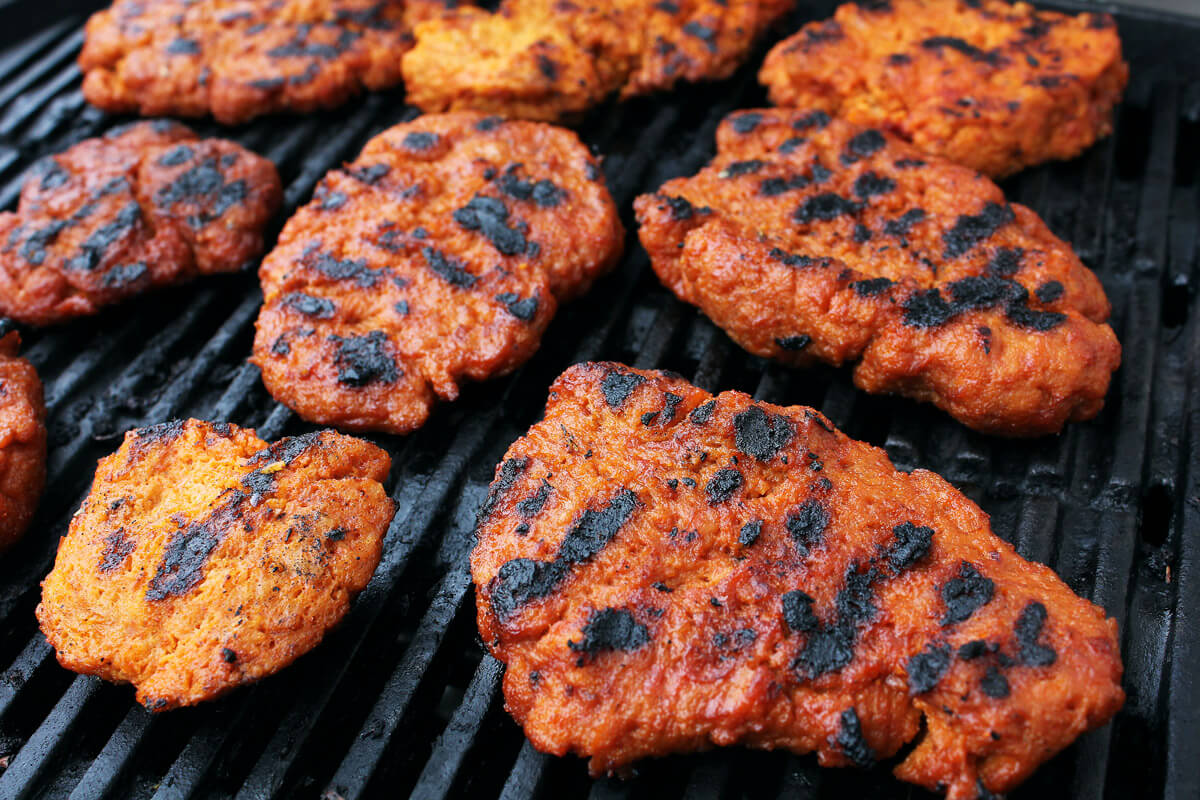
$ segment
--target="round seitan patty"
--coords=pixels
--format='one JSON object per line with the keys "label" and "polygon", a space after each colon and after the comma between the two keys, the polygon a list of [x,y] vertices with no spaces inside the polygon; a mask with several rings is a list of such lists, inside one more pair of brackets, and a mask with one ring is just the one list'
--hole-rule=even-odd
{"label": "round seitan patty", "polygon": [[251,431],[228,423],[177,420],[129,432],[117,452],[101,460],[90,492],[61,541],[53,569],[45,579],[36,618],[64,668],[136,686],[138,702],[155,711],[196,704],[278,671],[314,647],[345,614],[353,597],[365,587],[381,557],[382,540],[395,508],[382,486],[391,465],[387,453],[367,442],[327,431],[286,438],[268,446]]}
{"label": "round seitan patty", "polygon": [[0,318],[0,552],[8,548],[18,540],[26,529],[35,511],[45,481],[47,432],[45,422],[46,412],[43,399],[43,387],[35,369],[28,361],[17,356],[21,341],[19,333],[13,329],[11,321]]}
{"label": "round seitan patty", "polygon": [[273,163],[227,139],[202,139],[185,126],[164,119],[123,125],[38,162],[24,181],[17,211],[0,213],[0,312],[26,324],[46,325],[97,312],[101,308],[159,286],[179,283],[201,275],[235,271],[253,263],[264,249],[263,230],[279,207],[283,190]]}
{"label": "round seitan patty", "polygon": [[906,139],[922,149],[998,178],[1047,160],[1073,158],[1112,131],[1113,110],[1120,99],[1129,77],[1115,21],[1107,13],[1089,12],[1074,16],[1001,0],[876,0],[841,5],[831,19],[810,23],[770,51],[759,74],[773,103],[786,107],[823,110],[861,125],[881,128]]}
{"label": "round seitan patty", "polygon": [[504,120],[472,113],[424,116],[389,129],[369,141],[355,161],[325,175],[312,200],[290,219],[259,271],[265,301],[257,322],[253,362],[261,367],[264,384],[274,396],[310,421],[350,429],[406,433],[423,425],[437,399],[455,400],[463,383],[506,374],[530,359],[559,304],[580,295],[614,265],[622,250],[624,232],[598,162],[572,131],[546,124]]}
{"label": "round seitan patty", "polygon": [[365,89],[380,90],[401,82],[400,55],[412,45],[411,26],[457,5],[455,0],[282,0],[267,3],[236,0],[118,0],[109,8],[91,16],[78,66],[85,73],[83,92],[89,102],[109,112],[197,117],[212,114],[220,123],[237,124],[263,114],[285,111],[307,112],[337,106]]}

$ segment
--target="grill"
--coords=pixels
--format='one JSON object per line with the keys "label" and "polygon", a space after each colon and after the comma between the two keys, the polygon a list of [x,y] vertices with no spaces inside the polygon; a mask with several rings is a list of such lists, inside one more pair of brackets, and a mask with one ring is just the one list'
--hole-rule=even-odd
{"label": "grill", "polygon": [[[26,351],[45,381],[51,433],[48,485],[30,533],[0,563],[0,798],[505,797],[925,797],[891,778],[885,766],[866,772],[818,769],[814,758],[733,749],[644,763],[632,780],[590,780],[580,759],[554,759],[535,752],[502,708],[501,667],[479,645],[466,563],[476,511],[506,446],[538,418],[550,381],[570,363],[599,358],[679,371],[707,390],[741,389],[770,402],[816,406],[851,435],[885,447],[900,468],[926,467],[944,475],[992,515],[994,528],[1025,556],[1050,564],[1076,592],[1104,606],[1120,622],[1129,702],[1112,725],[1088,735],[1040,770],[1014,797],[1198,797],[1200,786],[1200,401],[1200,319],[1194,314],[1200,202],[1200,22],[1128,10],[1118,16],[1134,78],[1112,136],[1074,162],[1028,170],[1005,185],[1010,197],[1035,208],[1103,279],[1125,355],[1102,416],[1056,437],[1029,442],[998,441],[968,431],[930,407],[855,392],[844,369],[786,370],[745,354],[709,322],[660,288],[632,234],[621,266],[587,298],[560,311],[535,358],[509,378],[475,386],[409,438],[372,436],[394,455],[391,495],[399,502],[379,569],[343,624],[316,650],[277,676],[200,707],[153,717],[132,701],[132,691],[60,669],[33,618],[40,582],[88,486],[95,460],[114,449],[125,429],[183,416],[235,421],[270,439],[311,429],[267,395],[247,357],[260,296],[254,274],[225,276],[154,294],[59,329],[26,332]],[[13,208],[22,172],[35,158],[100,132],[118,121],[85,105],[73,60],[82,40],[85,5],[19,1],[0,4],[0,207]],[[712,155],[715,124],[731,109],[765,103],[753,77],[757,61],[729,81],[599,110],[578,129],[603,154],[610,187],[632,231],[632,198],[677,175],[691,173]],[[199,132],[231,136],[275,161],[284,179],[286,214],[303,202],[326,169],[353,156],[369,136],[413,114],[399,93],[373,95],[330,114],[262,121],[233,131],[202,122]],[[831,13],[832,2],[802,2],[795,24]]]}

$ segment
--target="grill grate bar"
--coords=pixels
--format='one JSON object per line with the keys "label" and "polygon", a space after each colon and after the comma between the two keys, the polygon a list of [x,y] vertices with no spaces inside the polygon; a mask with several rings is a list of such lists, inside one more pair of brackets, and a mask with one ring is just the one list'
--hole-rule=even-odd
{"label": "grill grate bar", "polygon": [[142,744],[153,727],[155,717],[138,705],[134,705],[127,714],[70,795],[68,800],[93,800],[108,796],[124,773],[133,755]]}
{"label": "grill grate bar", "polygon": [[481,661],[461,704],[446,729],[436,741],[431,755],[412,794],[419,798],[435,798],[447,796],[461,766],[466,753],[474,742],[485,716],[495,703],[503,673],[503,665],[491,656],[485,656]]}
{"label": "grill grate bar", "polygon": [[35,90],[22,94],[9,106],[8,110],[0,120],[0,137],[10,137],[18,128],[26,123],[52,99],[68,86],[77,82],[82,76],[77,66],[71,64],[62,69],[58,74]]}
{"label": "grill grate bar", "polygon": [[501,792],[499,800],[524,800],[539,794],[551,756],[538,752],[527,739],[522,745],[515,763]]}
{"label": "grill grate bar", "polygon": [[65,33],[78,28],[81,20],[77,17],[71,16],[27,38],[7,51],[0,59],[0,81],[7,82],[14,72],[26,66],[52,43],[62,38]]}
{"label": "grill grate bar", "polygon": [[83,41],[83,30],[77,30],[48,53],[30,66],[18,77],[6,80],[0,90],[0,108],[17,100],[54,70],[60,68],[67,62],[72,62]]}
{"label": "grill grate bar", "polygon": [[98,693],[102,684],[98,678],[80,675],[75,678],[70,687],[34,734],[29,738],[9,767],[0,776],[0,796],[17,800],[27,797],[53,758],[60,753],[66,739],[78,721],[82,710],[88,706]]}
{"label": "grill grate bar", "polygon": [[40,633],[35,634],[9,668],[3,673],[4,677],[0,684],[0,721],[4,718],[18,694],[41,667],[48,663],[52,650],[48,642]]}

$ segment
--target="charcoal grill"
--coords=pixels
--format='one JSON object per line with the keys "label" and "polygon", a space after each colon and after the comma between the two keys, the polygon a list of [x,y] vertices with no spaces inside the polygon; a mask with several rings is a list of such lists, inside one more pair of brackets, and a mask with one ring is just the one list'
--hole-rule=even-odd
{"label": "charcoal grill", "polygon": [[[826,798],[928,796],[891,778],[885,765],[872,771],[819,770],[814,758],[734,749],[644,763],[631,780],[590,780],[581,759],[546,757],[534,751],[502,708],[500,664],[484,654],[474,627],[474,603],[465,563],[477,508],[503,451],[540,413],[550,381],[572,362],[601,358],[679,371],[707,390],[742,389],[766,401],[816,406],[851,435],[885,447],[900,468],[926,467],[942,474],[991,513],[994,529],[1027,557],[1050,564],[1076,592],[1102,605],[1120,622],[1128,703],[1112,725],[1088,735],[1040,770],[1013,798],[1200,798],[1200,324],[1196,298],[1200,189],[1200,21],[1124,9],[1118,18],[1134,76],[1113,135],[1076,161],[1026,171],[1005,185],[1010,196],[1038,210],[1100,276],[1111,298],[1125,357],[1099,419],[1032,442],[1000,441],[970,432],[929,406],[856,393],[845,369],[788,370],[746,355],[708,321],[660,288],[632,234],[621,266],[586,299],[560,311],[535,358],[509,378],[475,386],[409,438],[372,436],[394,455],[391,492],[399,505],[376,576],[343,623],[320,647],[281,674],[202,707],[153,716],[134,703],[132,691],[60,669],[33,618],[41,580],[90,480],[95,460],[114,449],[125,429],[186,415],[254,426],[265,439],[310,429],[267,395],[247,357],[260,296],[253,273],[225,276],[154,294],[58,329],[26,332],[26,352],[46,382],[51,444],[47,490],[30,533],[0,563],[0,798],[41,798],[540,797]],[[32,162],[118,122],[84,103],[75,61],[89,4],[17,0],[0,5],[0,207],[13,208],[23,170]],[[597,111],[579,128],[602,154],[611,189],[632,231],[632,197],[697,168],[712,155],[715,125],[727,111],[765,103],[753,77],[757,61],[728,81]],[[275,160],[284,179],[286,214],[306,200],[323,172],[354,155],[369,136],[413,114],[398,92],[373,95],[330,114],[266,120],[231,130],[201,122],[201,133],[228,135]],[[832,2],[803,2],[789,29],[832,12]]]}

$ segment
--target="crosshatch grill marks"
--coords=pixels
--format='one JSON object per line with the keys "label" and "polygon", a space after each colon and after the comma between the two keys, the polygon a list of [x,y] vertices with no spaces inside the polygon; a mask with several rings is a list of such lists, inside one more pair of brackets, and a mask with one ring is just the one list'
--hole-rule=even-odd
{"label": "crosshatch grill marks", "polygon": [[640,238],[660,279],[680,298],[695,305],[750,352],[800,367],[819,361],[854,364],[854,382],[865,391],[901,394],[934,403],[968,426],[988,433],[1027,436],[1058,432],[1067,421],[1087,419],[1098,414],[1121,351],[1107,320],[1110,305],[1096,276],[1030,210],[1007,201],[998,187],[980,174],[918,151],[894,136],[802,110],[763,110],[731,114],[717,130],[718,155],[694,177],[675,179],[636,201]]}
{"label": "crosshatch grill marks", "polygon": [[[999,753],[1026,772],[1078,735],[1077,715],[1091,727],[1111,717],[1123,700],[1114,621],[1073,593],[1046,568],[1024,561],[990,531],[985,514],[931,472],[898,473],[880,451],[849,439],[811,408],[774,406],[733,391],[714,397],[672,374],[639,370],[610,362],[570,367],[551,387],[545,417],[505,453],[480,516],[472,558],[480,632],[491,652],[506,664],[505,704],[540,751],[588,756],[594,774],[623,768],[640,758],[690,750],[710,741],[818,752],[822,764],[866,766],[892,756],[926,730],[896,772],[906,780],[962,798],[1013,788],[1017,779],[1000,777],[987,766]],[[1071,688],[1061,696],[1044,692],[1046,680],[1063,686]],[[674,687],[664,705],[662,686]]]}

